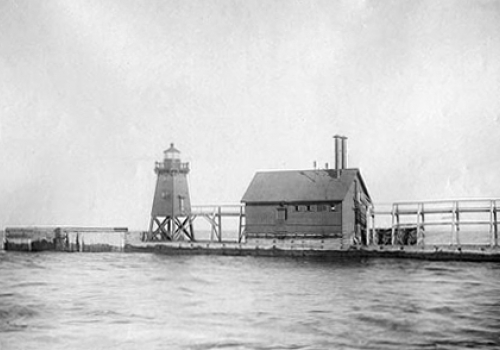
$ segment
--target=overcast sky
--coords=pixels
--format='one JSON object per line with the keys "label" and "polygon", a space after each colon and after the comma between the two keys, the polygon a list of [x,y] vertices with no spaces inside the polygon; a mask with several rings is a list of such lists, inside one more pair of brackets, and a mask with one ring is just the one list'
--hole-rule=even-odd
{"label": "overcast sky", "polygon": [[196,204],[238,203],[255,172],[264,169],[309,169],[313,162],[334,164],[333,134],[348,135],[349,167],[359,167],[375,203],[401,200],[500,196],[500,1],[477,0],[437,1],[372,1],[180,0],[176,1],[82,0],[0,0],[0,225],[116,225],[147,230],[155,185],[154,162],[162,158],[162,152],[173,141],[193,170],[189,177],[192,201]]}

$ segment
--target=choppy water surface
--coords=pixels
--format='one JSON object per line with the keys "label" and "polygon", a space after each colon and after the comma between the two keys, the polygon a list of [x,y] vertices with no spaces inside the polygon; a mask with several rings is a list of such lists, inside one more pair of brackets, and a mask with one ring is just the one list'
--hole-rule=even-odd
{"label": "choppy water surface", "polygon": [[500,264],[486,263],[436,262],[400,260],[361,260],[325,261],[305,259],[278,258],[192,256],[166,256],[149,254],[99,253],[24,253],[0,252],[0,349],[321,349],[497,349],[500,345]]}

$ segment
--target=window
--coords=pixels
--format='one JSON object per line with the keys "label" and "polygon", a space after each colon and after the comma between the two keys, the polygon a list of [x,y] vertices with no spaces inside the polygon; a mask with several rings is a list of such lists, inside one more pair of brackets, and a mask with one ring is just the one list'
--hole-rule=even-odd
{"label": "window", "polygon": [[328,208],[330,207],[326,206],[326,210],[324,205],[310,204],[308,205],[295,205],[294,207],[296,212],[316,212],[328,210]]}
{"label": "window", "polygon": [[179,197],[179,209],[182,214],[185,210],[185,201],[184,197],[180,196]]}
{"label": "window", "polygon": [[333,204],[332,203],[329,207],[329,211],[335,212],[336,210],[337,212],[337,205]]}
{"label": "window", "polygon": [[295,209],[298,212],[302,212],[306,211],[306,206],[302,205],[297,205],[296,204]]}
{"label": "window", "polygon": [[282,207],[278,207],[276,213],[276,220],[280,221],[284,221],[287,220],[287,212],[286,208]]}

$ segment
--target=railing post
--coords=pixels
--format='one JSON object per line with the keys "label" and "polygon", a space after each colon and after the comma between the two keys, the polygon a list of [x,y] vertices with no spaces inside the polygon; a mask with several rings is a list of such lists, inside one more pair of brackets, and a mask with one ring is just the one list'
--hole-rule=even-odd
{"label": "railing post", "polygon": [[421,232],[422,234],[421,227],[421,217],[422,205],[421,203],[417,203],[417,245],[420,243],[421,239]]}
{"label": "railing post", "polygon": [[421,205],[421,216],[422,234],[422,242],[421,240],[422,245],[425,245],[425,205],[423,202]]}
{"label": "railing post", "polygon": [[391,245],[395,244],[394,243],[395,231],[395,204],[393,204],[391,212]]}
{"label": "railing post", "polygon": [[394,245],[395,245],[396,241],[396,228],[399,229],[399,221],[398,208],[398,204],[394,203],[391,215],[392,213],[392,220],[391,239],[391,244]]}
{"label": "railing post", "polygon": [[240,243],[242,242],[243,228],[243,206],[240,206],[239,217],[239,226],[238,239],[238,243]]}
{"label": "railing post", "polygon": [[378,241],[376,237],[375,220],[375,212],[373,204],[371,207],[370,205],[370,213],[372,221],[372,227],[371,231],[372,235],[372,244],[378,244]]}
{"label": "railing post", "polygon": [[453,201],[452,203],[452,207],[451,230],[450,245],[453,245],[456,240],[456,201]]}
{"label": "railing post", "polygon": [[489,222],[490,230],[490,244],[493,248],[496,244],[496,233],[494,227],[496,227],[495,218],[494,219],[495,207],[494,202],[492,199],[490,202],[490,224]]}
{"label": "railing post", "polygon": [[460,245],[460,206],[458,200],[456,203],[455,215],[456,233],[456,237],[457,245]]}
{"label": "railing post", "polygon": [[219,237],[219,242],[223,241],[222,240],[222,219],[221,206],[219,206],[218,209],[218,219]]}
{"label": "railing post", "polygon": [[493,212],[494,230],[494,245],[495,247],[498,246],[498,230],[497,213],[496,200],[494,200],[493,203]]}
{"label": "railing post", "polygon": [[214,207],[213,210],[212,214],[210,214],[207,216],[211,219],[209,221],[211,224],[211,230],[210,241],[214,241],[214,235],[218,240],[217,225],[215,220],[216,218],[216,210]]}

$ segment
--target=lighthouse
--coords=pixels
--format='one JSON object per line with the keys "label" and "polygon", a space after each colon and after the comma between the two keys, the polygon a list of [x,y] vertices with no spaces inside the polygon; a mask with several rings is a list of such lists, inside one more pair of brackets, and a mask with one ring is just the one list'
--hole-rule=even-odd
{"label": "lighthouse", "polygon": [[191,213],[191,208],[187,176],[189,172],[189,163],[181,161],[180,152],[172,143],[168,149],[164,151],[164,159],[160,162],[156,162],[154,171],[157,175],[157,180],[154,197],[149,228],[149,240],[171,241],[194,240],[194,236]]}

